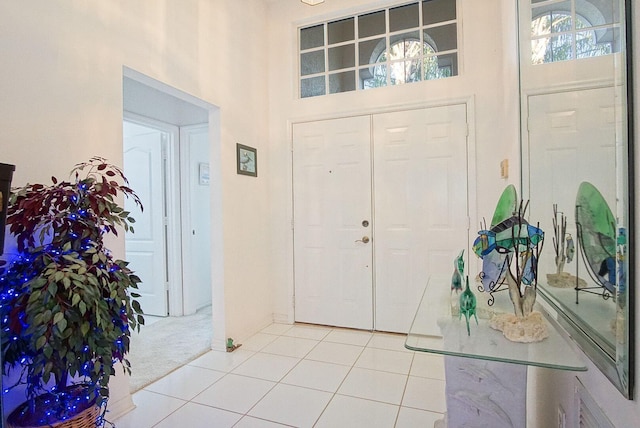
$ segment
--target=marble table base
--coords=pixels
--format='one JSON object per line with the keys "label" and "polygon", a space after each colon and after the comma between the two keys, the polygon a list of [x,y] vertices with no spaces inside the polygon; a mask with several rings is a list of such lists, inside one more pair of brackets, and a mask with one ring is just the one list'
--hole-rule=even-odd
{"label": "marble table base", "polygon": [[526,404],[527,366],[515,364],[459,357],[445,356],[446,397],[447,409],[444,420],[437,421],[434,427],[439,428],[453,427],[484,428],[521,428],[526,426]]}

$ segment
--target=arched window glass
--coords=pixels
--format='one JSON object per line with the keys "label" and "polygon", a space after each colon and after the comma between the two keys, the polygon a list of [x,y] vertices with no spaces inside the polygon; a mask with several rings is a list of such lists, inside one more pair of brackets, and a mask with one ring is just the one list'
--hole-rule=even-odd
{"label": "arched window glass", "polygon": [[375,88],[454,76],[458,74],[458,31],[456,9],[456,0],[423,0],[416,2],[361,14],[300,29],[300,96],[304,98],[334,93]]}
{"label": "arched window glass", "polygon": [[403,40],[393,43],[389,50],[389,55],[385,52],[380,53],[372,63],[377,65],[372,66],[372,77],[363,83],[367,89],[387,85],[387,62],[389,62],[389,84],[394,85],[449,77],[453,75],[453,63],[439,60],[437,52],[431,44],[417,40]]}
{"label": "arched window glass", "polygon": [[544,2],[542,6],[536,6],[543,2],[532,0],[531,43],[533,64],[539,64],[605,55],[618,51],[618,44],[620,37],[619,23],[613,5],[609,8],[601,6],[608,1],[598,3],[599,8],[593,3],[587,0],[579,0],[548,2]]}

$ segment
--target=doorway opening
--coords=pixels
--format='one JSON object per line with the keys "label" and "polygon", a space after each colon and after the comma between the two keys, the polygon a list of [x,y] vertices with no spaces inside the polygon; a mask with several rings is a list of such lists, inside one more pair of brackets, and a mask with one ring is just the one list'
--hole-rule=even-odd
{"label": "doorway opening", "polygon": [[[143,212],[131,209],[132,216],[137,220],[134,226],[135,233],[126,235],[126,256],[132,268],[142,279],[140,290],[142,308],[149,322],[140,329],[139,337],[165,344],[140,360],[154,360],[154,365],[166,367],[167,373],[212,348],[220,348],[224,343],[224,301],[215,297],[223,295],[221,241],[221,217],[219,112],[216,107],[128,68],[123,69],[123,147],[124,171],[132,187],[141,198],[144,206]],[[197,338],[180,348],[189,349],[192,354],[174,367],[165,366],[162,360],[176,360],[167,344],[175,342],[175,337],[169,337],[171,326],[197,316],[204,329]],[[143,363],[136,365],[132,379],[132,390],[136,390],[156,379],[146,379],[143,383],[134,381],[137,372],[146,376]],[[132,337],[130,360],[137,358],[135,354],[148,351],[149,346],[136,346],[136,338]],[[152,375],[158,378],[167,374],[163,372]]]}

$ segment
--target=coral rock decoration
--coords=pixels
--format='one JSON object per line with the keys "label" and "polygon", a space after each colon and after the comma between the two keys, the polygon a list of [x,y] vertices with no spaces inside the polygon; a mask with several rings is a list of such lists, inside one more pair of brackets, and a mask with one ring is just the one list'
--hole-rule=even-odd
{"label": "coral rock decoration", "polygon": [[490,322],[491,327],[502,331],[509,340],[520,342],[533,342],[542,340],[548,336],[546,325],[541,316],[533,311],[537,290],[537,264],[543,246],[544,232],[537,226],[530,225],[526,218],[527,204],[518,201],[515,187],[511,184],[504,191],[500,198],[490,227],[479,231],[479,235],[473,245],[474,253],[483,259],[483,268],[481,273],[482,291],[490,293],[489,306],[494,303],[494,293],[507,289],[516,314],[505,314],[495,315]]}
{"label": "coral rock decoration", "polygon": [[[114,365],[119,361],[130,374],[130,365],[125,356],[129,349],[131,331],[145,323],[135,290],[140,281],[123,260],[115,260],[104,244],[104,237],[110,233],[117,235],[119,227],[131,232],[134,219],[116,202],[120,194],[131,198],[142,208],[141,203],[120,169],[107,163],[103,158],[96,157],[72,168],[70,181],[58,181],[54,176],[50,185],[30,184],[12,191],[6,220],[10,233],[15,237],[19,254],[6,254],[7,260],[0,268],[0,317],[2,332],[2,351],[3,375],[19,374],[17,384],[6,386],[3,393],[16,386],[26,385],[27,402],[13,412],[9,419],[17,426],[53,425],[60,421],[69,420],[80,409],[89,405],[106,407],[109,379],[114,373]],[[38,409],[38,403],[44,403],[45,413]]]}

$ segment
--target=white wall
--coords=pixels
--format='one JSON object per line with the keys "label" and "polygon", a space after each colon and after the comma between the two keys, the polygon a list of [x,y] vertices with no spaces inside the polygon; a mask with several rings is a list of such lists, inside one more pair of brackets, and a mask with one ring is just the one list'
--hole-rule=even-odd
{"label": "white wall", "polygon": [[[257,0],[120,0],[93,2],[81,0],[32,0],[28,2],[0,0],[0,96],[1,162],[17,165],[13,185],[47,181],[52,174],[64,178],[74,164],[95,155],[103,156],[122,166],[122,73],[126,66],[220,107],[223,216],[224,285],[225,331],[214,325],[215,334],[242,338],[265,326],[272,318],[272,288],[269,283],[268,186],[267,148],[268,127],[265,67],[268,51],[264,35],[268,32],[267,3]],[[258,178],[236,175],[236,142],[258,147]],[[130,403],[126,379],[119,377],[112,380],[112,418]],[[124,255],[124,239],[113,239],[111,247],[119,258]]]}

